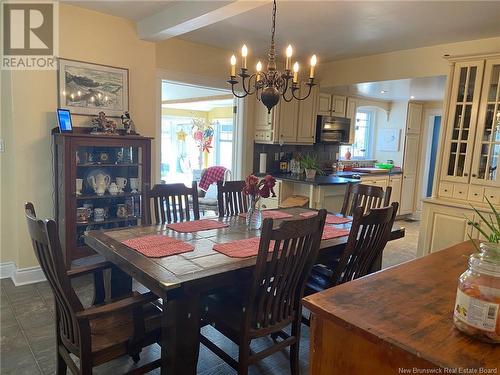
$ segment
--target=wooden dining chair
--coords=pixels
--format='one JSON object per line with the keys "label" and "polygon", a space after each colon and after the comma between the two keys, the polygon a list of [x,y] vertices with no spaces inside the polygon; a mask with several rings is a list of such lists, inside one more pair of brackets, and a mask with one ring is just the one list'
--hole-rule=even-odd
{"label": "wooden dining chair", "polygon": [[365,276],[369,274],[373,268],[374,263],[381,257],[384,249],[389,239],[399,205],[396,201],[389,206],[381,208],[373,208],[365,215],[363,207],[357,207],[354,211],[353,220],[345,250],[333,268],[315,265],[307,282],[306,287],[306,294],[309,295],[340,284]]}
{"label": "wooden dining chair", "polygon": [[384,192],[383,187],[360,184],[348,184],[345,195],[341,211],[341,214],[345,216],[352,216],[354,211],[358,207],[363,207],[363,213],[367,213],[370,209],[374,208],[385,207],[389,205],[392,189],[392,187],[387,187]]}
{"label": "wooden dining chair", "polygon": [[[134,293],[127,297],[107,303],[84,308],[70,283],[72,278],[97,271],[102,271],[108,264],[96,265],[92,270],[88,267],[67,271],[65,265],[56,223],[52,220],[41,220],[36,218],[33,203],[26,203],[25,210],[28,228],[35,254],[54,294],[55,300],[57,374],[66,374],[68,366],[73,374],[91,375],[93,367],[125,355],[130,355],[136,363],[139,359],[139,354],[142,348],[160,340],[160,326],[161,312],[152,302],[158,298],[152,293],[139,294]],[[132,374],[141,374],[152,370],[160,365],[160,359],[149,363],[130,372]],[[79,360],[79,367],[69,355],[74,354]]]}
{"label": "wooden dining chair", "polygon": [[248,210],[248,197],[243,193],[243,189],[245,186],[245,181],[219,181],[217,186],[219,217],[230,216],[235,216],[241,213],[246,213]]}
{"label": "wooden dining chair", "polygon": [[147,224],[162,224],[176,222],[188,221],[192,219],[198,220],[200,218],[197,183],[194,180],[190,188],[181,183],[167,184],[156,184],[150,189],[146,190],[145,216]]}
{"label": "wooden dining chair", "polygon": [[[238,361],[230,356],[204,335],[200,335],[200,341],[207,347],[242,375],[248,374],[248,367],[276,352],[290,346],[290,364],[292,374],[298,375],[299,367],[300,319],[302,314],[302,299],[305,285],[311,268],[318,253],[327,211],[322,209],[317,216],[307,219],[283,221],[277,229],[273,229],[273,219],[265,219],[262,227],[260,243],[253,277],[245,291],[238,288],[207,296],[203,301],[202,318],[204,324],[214,324],[215,328],[239,345]],[[282,339],[267,348],[256,353],[250,352],[250,345],[253,339],[270,335],[278,336]],[[291,324],[290,336],[282,330]]]}

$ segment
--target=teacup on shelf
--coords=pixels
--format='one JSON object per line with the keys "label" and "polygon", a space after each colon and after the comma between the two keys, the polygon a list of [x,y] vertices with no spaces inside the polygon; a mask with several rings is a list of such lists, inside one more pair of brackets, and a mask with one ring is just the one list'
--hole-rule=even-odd
{"label": "teacup on shelf", "polygon": [[112,195],[117,195],[120,191],[120,190],[117,184],[113,182],[113,184],[112,182],[108,188],[109,193]]}

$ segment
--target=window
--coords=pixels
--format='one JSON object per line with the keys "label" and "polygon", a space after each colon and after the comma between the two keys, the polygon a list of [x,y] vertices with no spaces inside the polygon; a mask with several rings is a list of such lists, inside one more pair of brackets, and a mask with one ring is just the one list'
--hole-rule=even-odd
{"label": "window", "polygon": [[370,137],[372,130],[373,116],[373,112],[368,110],[358,110],[356,114],[355,123],[355,132],[354,143],[351,145],[346,145],[340,146],[340,150],[339,150],[341,158],[344,158],[344,154],[349,150],[351,153],[351,159],[367,159],[371,157],[370,142]]}

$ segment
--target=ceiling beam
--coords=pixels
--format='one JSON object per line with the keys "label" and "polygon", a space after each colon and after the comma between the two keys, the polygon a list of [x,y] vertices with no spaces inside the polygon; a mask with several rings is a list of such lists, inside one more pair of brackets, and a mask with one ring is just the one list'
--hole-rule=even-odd
{"label": "ceiling beam", "polygon": [[137,31],[140,38],[145,40],[156,41],[164,40],[184,34],[207,26],[237,15],[267,4],[270,0],[249,1],[241,0],[231,1],[180,1],[166,7],[164,10],[143,19],[137,22]]}

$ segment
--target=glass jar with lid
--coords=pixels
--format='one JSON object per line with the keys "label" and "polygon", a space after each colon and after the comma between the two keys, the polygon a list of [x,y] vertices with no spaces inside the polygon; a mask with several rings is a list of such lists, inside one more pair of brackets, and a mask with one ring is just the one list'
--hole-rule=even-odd
{"label": "glass jar with lid", "polygon": [[469,257],[468,264],[468,269],[460,276],[457,291],[454,313],[454,321],[455,325],[460,331],[484,341],[495,343],[500,343],[500,244],[494,243],[481,243],[479,252],[473,254]]}

